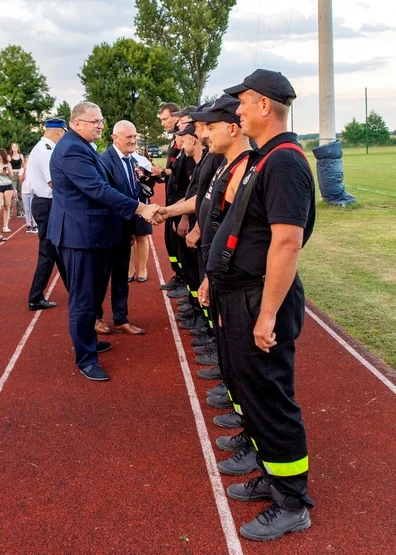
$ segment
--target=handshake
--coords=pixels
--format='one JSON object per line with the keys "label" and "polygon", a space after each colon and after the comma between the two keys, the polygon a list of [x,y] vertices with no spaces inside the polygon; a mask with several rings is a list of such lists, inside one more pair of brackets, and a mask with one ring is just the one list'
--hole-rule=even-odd
{"label": "handshake", "polygon": [[167,208],[158,206],[157,204],[152,204],[146,205],[140,202],[138,208],[135,213],[140,216],[150,223],[154,225],[158,225],[166,220],[169,216]]}

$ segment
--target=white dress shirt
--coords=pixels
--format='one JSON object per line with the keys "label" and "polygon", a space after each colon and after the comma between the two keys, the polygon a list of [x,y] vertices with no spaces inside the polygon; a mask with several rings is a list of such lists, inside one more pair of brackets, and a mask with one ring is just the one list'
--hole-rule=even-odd
{"label": "white dress shirt", "polygon": [[49,167],[50,160],[55,144],[53,141],[45,137],[42,137],[32,150],[27,163],[25,183],[25,189],[39,197],[52,198],[52,188],[47,184],[51,182],[50,170]]}

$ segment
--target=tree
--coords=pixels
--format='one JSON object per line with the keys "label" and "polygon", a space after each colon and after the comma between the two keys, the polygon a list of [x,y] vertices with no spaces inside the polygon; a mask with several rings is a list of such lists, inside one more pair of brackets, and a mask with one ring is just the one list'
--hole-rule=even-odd
{"label": "tree", "polygon": [[27,126],[40,124],[43,120],[46,113],[54,106],[54,99],[49,93],[49,89],[45,76],[41,74],[37,65],[31,54],[26,52],[19,46],[10,45],[0,51],[0,105],[3,115],[8,116],[22,122]]}
{"label": "tree", "polygon": [[370,145],[383,145],[390,141],[390,137],[389,131],[383,118],[373,110],[372,110],[367,118],[368,136],[368,141]]}
{"label": "tree", "polygon": [[109,141],[112,126],[119,120],[126,119],[136,123],[138,132],[142,129],[143,133],[161,134],[162,130],[159,125],[158,112],[161,103],[168,101],[180,102],[181,98],[176,78],[177,74],[171,55],[167,50],[161,47],[148,47],[131,39],[121,38],[112,45],[105,43],[95,46],[91,54],[85,62],[79,76],[85,87],[87,100],[98,103],[107,122],[106,137]]}
{"label": "tree", "polygon": [[65,119],[66,123],[69,123],[71,113],[71,109],[69,104],[65,101],[64,101],[59,104],[59,105],[56,110],[56,116]]}
{"label": "tree", "polygon": [[365,139],[365,126],[357,121],[354,117],[351,122],[347,124],[342,132],[342,137],[345,142],[350,144],[353,146],[357,146],[360,144],[364,143]]}
{"label": "tree", "polygon": [[23,153],[28,153],[39,140],[41,135],[40,131],[32,131],[32,129],[21,120],[7,115],[3,113],[0,116],[0,146],[7,149],[9,148],[12,142],[18,143]]}
{"label": "tree", "polygon": [[163,45],[172,53],[175,65],[180,69],[180,81],[184,94],[184,99],[185,104],[193,102],[200,104],[202,92],[210,74],[216,68],[221,50],[223,36],[227,29],[230,10],[235,6],[237,0],[135,0],[138,11],[135,21],[137,33],[140,39],[150,46]]}

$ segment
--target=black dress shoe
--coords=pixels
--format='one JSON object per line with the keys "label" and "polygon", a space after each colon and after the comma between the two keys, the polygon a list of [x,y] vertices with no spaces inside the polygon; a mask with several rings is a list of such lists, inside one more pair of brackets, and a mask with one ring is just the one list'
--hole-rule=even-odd
{"label": "black dress shoe", "polygon": [[57,306],[56,302],[51,302],[44,299],[43,299],[36,303],[29,303],[28,307],[30,311],[40,310],[52,308]]}
{"label": "black dress shoe", "polygon": [[99,353],[103,353],[111,349],[111,343],[106,341],[98,341],[97,344],[97,352]]}
{"label": "black dress shoe", "polygon": [[94,364],[89,366],[82,369],[80,367],[79,372],[87,378],[94,381],[105,381],[109,380],[109,376],[98,364]]}

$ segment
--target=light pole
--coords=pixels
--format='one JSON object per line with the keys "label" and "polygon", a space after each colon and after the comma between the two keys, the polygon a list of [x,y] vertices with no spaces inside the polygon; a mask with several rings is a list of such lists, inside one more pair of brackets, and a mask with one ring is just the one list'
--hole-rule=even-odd
{"label": "light pole", "polygon": [[317,161],[316,163],[319,188],[323,199],[328,205],[344,206],[356,200],[353,196],[346,192],[343,180],[342,151],[341,143],[336,140],[335,123],[334,65],[333,52],[333,35],[332,0],[318,0],[318,32],[319,54],[319,146],[312,151]]}
{"label": "light pole", "polygon": [[319,146],[336,140],[335,125],[335,105],[334,82],[333,32],[332,0],[318,0],[318,30],[319,52]]}

